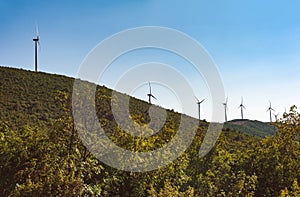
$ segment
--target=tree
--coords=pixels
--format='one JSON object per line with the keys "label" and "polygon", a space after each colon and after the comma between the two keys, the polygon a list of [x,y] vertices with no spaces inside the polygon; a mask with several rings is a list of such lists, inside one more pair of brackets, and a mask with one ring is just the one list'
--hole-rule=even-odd
{"label": "tree", "polygon": [[296,110],[296,106],[292,106],[289,113],[285,114],[283,118],[276,125],[278,129],[276,135],[268,138],[261,140],[261,145],[256,148],[256,153],[251,160],[253,166],[252,170],[256,172],[258,176],[258,188],[257,195],[265,195],[276,196],[280,194],[280,191],[284,191],[286,187],[289,191],[295,179],[300,180],[300,157],[299,132],[300,118],[299,114]]}

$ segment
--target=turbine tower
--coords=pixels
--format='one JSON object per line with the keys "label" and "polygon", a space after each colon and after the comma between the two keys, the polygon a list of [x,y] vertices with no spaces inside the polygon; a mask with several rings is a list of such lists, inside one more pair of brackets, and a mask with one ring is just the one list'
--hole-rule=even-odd
{"label": "turbine tower", "polygon": [[239,107],[241,110],[241,115],[242,121],[244,119],[243,116],[243,109],[246,109],[243,104],[243,97],[241,97],[241,105],[240,103]]}
{"label": "turbine tower", "polygon": [[37,72],[38,62],[38,45],[40,44],[39,41],[39,36],[38,27],[36,24],[36,36],[37,37],[33,38],[33,40],[35,43],[35,72]]}
{"label": "turbine tower", "polygon": [[271,107],[271,101],[269,101],[270,106],[269,107],[266,112],[268,112],[269,110],[270,116],[270,122],[272,122],[272,111],[276,111]]}
{"label": "turbine tower", "polygon": [[228,106],[227,105],[228,101],[228,97],[227,97],[225,102],[221,104],[225,105],[224,106],[225,114],[225,122],[227,122],[227,116]]}
{"label": "turbine tower", "polygon": [[201,116],[200,115],[200,107],[201,103],[206,99],[204,99],[200,101],[199,101],[197,97],[195,95],[195,97],[197,101],[198,109],[198,113],[199,119],[199,121]]}
{"label": "turbine tower", "polygon": [[157,98],[153,95],[151,90],[151,86],[150,82],[148,82],[149,86],[150,93],[146,95],[149,97],[149,104],[151,104],[151,97],[152,97],[157,100]]}

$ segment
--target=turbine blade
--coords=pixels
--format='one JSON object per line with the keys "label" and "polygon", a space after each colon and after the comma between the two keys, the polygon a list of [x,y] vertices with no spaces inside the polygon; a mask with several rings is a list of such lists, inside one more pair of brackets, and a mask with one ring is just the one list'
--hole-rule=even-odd
{"label": "turbine blade", "polygon": [[157,100],[157,98],[153,95],[151,93],[151,97],[152,97]]}
{"label": "turbine blade", "polygon": [[40,41],[39,43],[40,38],[39,34],[39,30],[37,22],[35,22],[35,30],[37,41],[38,46],[39,48],[39,52],[40,50]]}
{"label": "turbine blade", "polygon": [[35,30],[35,31],[37,38],[39,34],[38,30],[38,27],[36,23]]}
{"label": "turbine blade", "polygon": [[200,104],[206,100],[204,99],[203,98],[200,102]]}
{"label": "turbine blade", "polygon": [[149,81],[148,82],[150,91],[150,95],[151,93],[151,85]]}
{"label": "turbine blade", "polygon": [[37,22],[35,22],[35,32],[38,39],[39,37],[39,31]]}
{"label": "turbine blade", "polygon": [[195,96],[194,96],[197,101],[198,102],[199,102],[198,98]]}

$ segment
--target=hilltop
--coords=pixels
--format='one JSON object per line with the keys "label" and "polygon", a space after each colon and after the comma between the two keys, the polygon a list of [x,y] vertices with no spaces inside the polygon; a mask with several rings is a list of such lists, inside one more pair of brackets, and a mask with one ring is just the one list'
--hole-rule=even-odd
{"label": "hilltop", "polygon": [[[277,196],[284,192],[300,192],[298,184],[300,177],[300,146],[293,136],[298,127],[292,124],[300,122],[297,118],[299,114],[292,108],[286,120],[291,120],[281,124],[276,123],[277,130],[275,136],[271,125],[257,121],[243,120],[234,120],[225,124],[225,128],[212,150],[204,157],[199,157],[198,152],[206,133],[209,123],[186,116],[188,125],[197,121],[196,132],[191,145],[176,159],[171,163],[159,169],[141,173],[124,171],[113,168],[97,159],[83,144],[74,126],[72,111],[72,95],[74,79],[66,76],[21,70],[12,68],[0,67],[0,196],[174,196]],[[127,131],[135,131],[137,125],[144,126],[146,132],[153,130],[145,126],[150,122],[149,109],[149,103],[130,97],[129,102],[129,110],[130,116],[134,121],[133,127],[128,127],[126,131],[119,127],[112,113],[111,105],[112,99],[112,90],[104,86],[97,86],[94,100],[98,120],[109,139],[119,146],[134,152],[149,152],[165,146],[173,139],[180,125],[180,119],[182,115],[171,110],[167,110],[166,121],[158,132],[147,138],[130,135]],[[189,134],[190,128],[186,127],[185,133]],[[158,162],[163,158],[157,157],[154,161]],[[94,123],[87,122],[88,127]],[[121,110],[116,112],[124,115]],[[118,159],[123,155],[116,155]],[[159,119],[159,113],[155,118]]]}
{"label": "hilltop", "polygon": [[276,133],[276,128],[275,126],[270,124],[271,123],[265,123],[257,120],[239,119],[234,119],[236,120],[227,121],[229,122],[225,123],[224,128],[228,128],[228,129],[243,133],[251,135],[260,137],[264,137],[268,136],[273,135]]}

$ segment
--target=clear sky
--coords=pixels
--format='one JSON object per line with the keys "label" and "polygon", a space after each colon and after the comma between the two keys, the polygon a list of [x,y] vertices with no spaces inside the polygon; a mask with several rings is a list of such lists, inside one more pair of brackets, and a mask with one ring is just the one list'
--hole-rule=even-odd
{"label": "clear sky", "polygon": [[[75,77],[81,63],[88,53],[101,41],[111,35],[126,29],[141,26],[162,26],[176,29],[187,34],[195,39],[204,46],[217,64],[222,77],[226,93],[229,98],[229,119],[240,118],[238,106],[242,95],[244,97],[245,113],[245,118],[268,121],[268,101],[272,100],[272,107],[281,114],[293,104],[299,106],[300,90],[300,2],[296,0],[284,1],[266,1],[214,0],[210,1],[194,0],[185,1],[173,0],[118,0],[62,1],[54,0],[48,1],[0,0],[0,65],[33,70],[33,43],[32,39],[35,35],[35,23],[38,23],[41,42],[39,67],[41,71],[66,75]],[[170,92],[163,94],[163,88],[154,84],[153,90],[159,99],[156,104],[180,110]],[[194,92],[198,98],[208,97],[207,90],[202,79],[194,79],[195,86],[204,87],[203,91]],[[136,97],[146,100],[147,86],[142,86],[132,93]],[[210,119],[210,107],[209,97],[207,102],[202,104],[203,118]],[[141,57],[150,61],[151,57],[156,57],[155,61],[161,60],[157,51],[146,57]],[[197,108],[195,103],[195,109],[184,113],[197,117]],[[179,65],[181,60],[177,60],[175,56],[170,62]],[[110,81],[103,82],[105,86],[111,87]],[[140,56],[146,56],[148,52],[140,52]],[[163,58],[173,57],[166,54]],[[125,63],[129,61],[120,61]]]}

